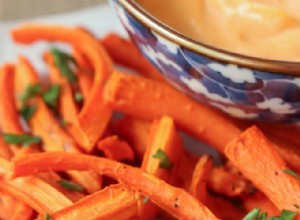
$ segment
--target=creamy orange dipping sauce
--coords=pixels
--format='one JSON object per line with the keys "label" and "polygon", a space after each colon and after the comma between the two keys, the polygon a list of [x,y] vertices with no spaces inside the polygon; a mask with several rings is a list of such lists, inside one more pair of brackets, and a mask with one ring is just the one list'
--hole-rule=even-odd
{"label": "creamy orange dipping sauce", "polygon": [[296,61],[300,61],[300,0],[137,0],[140,5],[147,11],[155,17],[176,30],[192,38],[212,46],[239,53],[257,57],[280,60]]}

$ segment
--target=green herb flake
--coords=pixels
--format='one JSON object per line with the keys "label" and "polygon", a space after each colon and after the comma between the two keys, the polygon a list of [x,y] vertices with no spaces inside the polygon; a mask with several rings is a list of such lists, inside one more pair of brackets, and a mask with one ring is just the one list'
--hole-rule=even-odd
{"label": "green herb flake", "polygon": [[32,117],[35,112],[37,108],[37,106],[35,105],[30,105],[24,104],[20,110],[19,113],[25,121],[27,121]]}
{"label": "green herb flake", "polygon": [[57,182],[64,188],[70,191],[84,192],[83,191],[83,187],[70,181],[63,179],[62,179]]}
{"label": "green herb flake", "polygon": [[67,120],[61,119],[60,122],[61,127],[66,128],[68,123],[65,121]]}
{"label": "green herb flake", "polygon": [[9,144],[22,144],[24,148],[32,144],[37,144],[41,142],[42,141],[40,137],[28,135],[26,134],[15,134],[3,133],[3,137],[5,142]]}
{"label": "green herb flake", "polygon": [[145,204],[150,200],[150,196],[148,196],[143,199],[143,204]]}
{"label": "green herb flake", "polygon": [[56,109],[58,105],[58,101],[60,92],[60,86],[58,85],[51,85],[49,89],[43,94],[43,99],[46,104],[50,107],[54,109]]}
{"label": "green herb flake", "polygon": [[293,171],[289,169],[284,169],[283,172],[288,174],[296,178],[296,179],[300,179],[299,178],[298,174]]}
{"label": "green herb flake", "polygon": [[82,102],[84,98],[81,92],[76,92],[74,96],[74,98],[77,103],[81,103]]}
{"label": "green herb flake", "polygon": [[34,85],[30,85],[26,87],[25,91],[21,94],[20,98],[22,103],[24,103],[31,98],[42,93],[42,88],[40,84],[32,84]]}
{"label": "green herb flake", "polygon": [[260,209],[259,208],[255,208],[249,212],[242,220],[257,220],[259,216],[260,212]]}
{"label": "green herb flake", "polygon": [[281,216],[281,219],[279,220],[293,220],[294,218],[298,213],[298,212],[286,210],[282,210],[280,218]]}
{"label": "green herb flake", "polygon": [[44,219],[47,220],[53,220],[53,219],[50,214],[46,213],[48,214],[46,214]]}
{"label": "green herb flake", "polygon": [[67,78],[70,83],[73,83],[77,81],[77,77],[74,73],[73,68],[75,66],[77,66],[77,64],[74,58],[70,55],[69,54],[59,50],[60,49],[55,48],[51,48],[50,51],[54,58],[54,63],[57,68],[59,68],[60,71],[62,75],[63,75]]}
{"label": "green herb flake", "polygon": [[153,158],[160,159],[160,162],[159,167],[164,169],[168,169],[172,168],[172,165],[168,157],[164,151],[160,149],[158,149],[156,153],[152,155]]}
{"label": "green herb flake", "polygon": [[276,216],[268,218],[267,214],[266,212],[262,213],[260,213],[260,209],[259,208],[255,208],[246,215],[242,220],[293,220],[294,218],[298,213],[293,211],[283,210],[281,212],[280,216]]}

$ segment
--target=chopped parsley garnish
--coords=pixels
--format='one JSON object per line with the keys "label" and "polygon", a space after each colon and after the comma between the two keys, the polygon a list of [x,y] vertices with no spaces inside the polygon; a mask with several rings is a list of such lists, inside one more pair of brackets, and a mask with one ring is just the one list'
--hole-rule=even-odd
{"label": "chopped parsley garnish", "polygon": [[62,75],[63,75],[67,78],[70,83],[73,83],[77,81],[77,77],[74,73],[74,67],[78,65],[77,64],[74,58],[70,55],[56,48],[51,48],[50,51],[54,58],[54,63],[57,68],[59,68],[60,71]]}
{"label": "chopped parsley garnish", "polygon": [[83,187],[70,181],[63,179],[62,179],[58,181],[59,184],[66,189],[72,191],[82,192],[83,191]]}
{"label": "chopped parsley garnish", "polygon": [[24,148],[32,144],[37,144],[41,142],[41,138],[40,137],[24,134],[15,134],[3,133],[3,137],[5,142],[9,144],[22,144]]}
{"label": "chopped parsley garnish", "polygon": [[260,209],[259,208],[255,208],[246,215],[242,220],[293,220],[294,218],[298,213],[299,212],[290,211],[286,210],[282,210],[280,216],[276,216],[268,218],[268,216],[266,212],[260,213]]}
{"label": "chopped parsley garnish", "polygon": [[43,99],[46,104],[53,109],[56,109],[58,105],[58,101],[60,92],[60,86],[58,85],[51,85],[49,89],[43,94]]}
{"label": "chopped parsley garnish", "polygon": [[143,199],[143,204],[145,204],[150,200],[150,196],[148,196]]}
{"label": "chopped parsley garnish", "polygon": [[74,96],[75,101],[78,103],[82,102],[84,98],[81,92],[76,92]]}
{"label": "chopped parsley garnish", "polygon": [[61,118],[60,123],[61,127],[66,128],[67,124],[66,120],[62,119]]}
{"label": "chopped parsley garnish", "polygon": [[168,169],[172,168],[172,165],[168,157],[164,151],[160,149],[158,149],[156,153],[152,155],[153,158],[160,159],[159,167],[164,169]]}
{"label": "chopped parsley garnish", "polygon": [[296,179],[300,179],[299,178],[298,174],[293,171],[289,169],[285,169],[282,171],[296,178]]}
{"label": "chopped parsley garnish", "polygon": [[44,219],[47,220],[53,220],[53,219],[50,214],[46,213],[48,214],[46,214]]}
{"label": "chopped parsley garnish", "polygon": [[37,106],[35,105],[30,105],[24,104],[20,110],[19,113],[25,121],[28,121],[32,116],[36,110]]}
{"label": "chopped parsley garnish", "polygon": [[22,103],[24,103],[31,98],[42,93],[42,88],[40,84],[35,84],[27,86],[24,92],[22,93],[20,98]]}

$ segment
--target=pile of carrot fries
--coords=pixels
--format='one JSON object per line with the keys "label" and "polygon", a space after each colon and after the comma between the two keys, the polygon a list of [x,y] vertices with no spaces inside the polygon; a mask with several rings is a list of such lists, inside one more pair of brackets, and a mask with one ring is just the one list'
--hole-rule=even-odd
{"label": "pile of carrot fries", "polygon": [[[53,25],[26,24],[11,30],[12,39],[17,43],[27,45],[40,41],[66,43],[70,48],[69,52],[50,46],[41,58],[48,67],[49,78],[46,82],[39,79],[39,74],[27,58],[21,55],[16,63],[4,63],[0,69],[0,219],[7,220],[53,219],[72,220],[76,219],[121,220],[139,219],[144,220],[167,219],[202,220],[287,220],[300,219],[298,214],[300,206],[300,184],[298,174],[300,167],[299,131],[295,127],[275,125],[257,124],[236,120],[192,99],[170,86],[159,73],[140,53],[133,43],[115,34],[109,34],[100,40],[85,29]],[[223,158],[223,164],[217,166],[209,154],[195,155],[186,150],[181,135],[182,131],[215,148]],[[131,74],[120,72],[115,68],[118,64],[135,73]],[[119,117],[113,117],[114,113],[118,113]]]}

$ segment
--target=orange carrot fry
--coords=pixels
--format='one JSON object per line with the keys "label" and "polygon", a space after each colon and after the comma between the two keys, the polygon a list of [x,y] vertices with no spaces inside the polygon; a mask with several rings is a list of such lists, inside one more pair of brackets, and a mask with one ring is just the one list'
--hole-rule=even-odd
{"label": "orange carrot fry", "polygon": [[205,154],[200,157],[198,162],[194,170],[190,189],[191,194],[200,201],[204,204],[208,203],[207,202],[207,183],[209,175],[213,167],[213,162],[211,158],[207,155]]}
{"label": "orange carrot fry", "polygon": [[267,212],[268,214],[268,216],[277,216],[281,213],[280,212],[276,206],[262,193],[260,192],[256,192],[256,193],[250,196],[247,196],[243,198],[243,205],[248,212],[249,212],[255,208],[260,208],[261,212]]}
{"label": "orange carrot fry", "polygon": [[0,219],[3,220],[16,220],[21,219],[28,220],[32,219],[33,211],[32,209],[21,202],[8,195],[4,193],[0,192]]}
{"label": "orange carrot fry", "polygon": [[[24,132],[20,122],[19,116],[17,110],[15,103],[14,82],[15,74],[14,70],[14,66],[10,65],[4,65],[0,70],[0,124],[2,131],[6,133],[17,134],[23,134]],[[11,145],[11,149],[3,149],[8,146],[3,144],[1,147],[6,156],[10,155],[10,150],[12,150],[14,154],[19,153],[28,153],[32,151],[31,147],[24,149],[17,145]]]}
{"label": "orange carrot fry", "polygon": [[157,69],[147,60],[145,58],[137,48],[132,42],[116,34],[112,33],[99,40],[100,42],[112,58],[114,62],[121,65],[135,70],[146,77],[151,79],[160,81],[164,81],[163,77]]}
{"label": "orange carrot fry", "polygon": [[215,214],[221,219],[224,220],[241,220],[247,213],[239,208],[234,206],[230,201],[223,198],[222,197],[210,196],[208,202],[208,206],[213,212]]}
{"label": "orange carrot fry", "polygon": [[151,122],[147,120],[140,119],[127,116],[125,116],[125,117],[118,121],[113,125],[113,131],[120,136],[126,139],[133,148],[134,148],[135,152],[140,160],[142,160],[146,149],[147,141],[150,131],[151,126]]}
{"label": "orange carrot fry", "polygon": [[98,149],[102,151],[107,158],[117,161],[121,161],[125,160],[132,161],[134,160],[134,153],[132,149],[127,142],[123,141],[124,140],[119,139],[119,137],[115,135],[104,138],[98,142]]}
{"label": "orange carrot fry", "polygon": [[49,172],[45,173],[41,173],[37,175],[36,176],[47,183],[55,188],[62,193],[73,202],[76,202],[84,197],[85,195],[79,192],[74,191],[70,191],[62,187],[59,183],[59,182],[62,178],[57,174],[53,172]]}
{"label": "orange carrot fry", "polygon": [[208,186],[210,190],[216,193],[230,197],[245,195],[252,193],[254,189],[251,183],[243,177],[243,176],[232,173],[225,170],[224,167],[216,167],[211,170],[208,180]]}
{"label": "orange carrot fry", "polygon": [[81,91],[85,101],[86,100],[87,100],[90,94],[93,83],[93,70],[90,63],[88,61],[76,48],[74,49],[73,50],[73,54],[76,61],[79,67],[77,71],[78,81],[79,86]]}
{"label": "orange carrot fry", "polygon": [[[43,101],[41,97],[36,97],[35,99],[36,109],[35,114],[30,118],[29,123],[33,133],[41,137],[43,141],[43,147],[45,151],[65,151],[70,152],[81,153],[73,139],[67,134],[59,124],[51,112]],[[36,84],[38,76],[37,74],[27,59],[21,56],[16,67],[16,71],[17,91],[21,91],[17,88],[25,88],[30,85]],[[68,171],[73,180],[83,186],[89,193],[93,193],[101,188],[101,183],[98,176],[89,172],[79,172]]]}
{"label": "orange carrot fry", "polygon": [[151,119],[159,117],[163,115],[168,115],[172,117],[178,125],[181,128],[214,147],[223,152],[225,145],[230,141],[239,135],[241,131],[224,116],[207,106],[196,102],[180,92],[163,83],[128,74],[123,74],[119,72],[115,72],[107,83],[104,94],[104,99],[110,106],[119,111],[139,117]]}
{"label": "orange carrot fry", "polygon": [[21,201],[35,210],[40,213],[52,213],[72,204],[72,202],[61,193],[51,186],[43,181],[33,176],[26,177],[10,180],[5,177],[11,172],[11,164],[3,159],[0,159],[0,190],[8,194]]}
{"label": "orange carrot fry", "polygon": [[[134,192],[122,184],[114,184],[116,185],[111,185],[93,194],[86,197],[74,204],[55,213],[51,215],[52,218],[58,220],[88,219],[107,220],[130,220],[138,218],[138,204],[136,196]],[[41,220],[45,219],[42,216],[40,219]]]}
{"label": "orange carrot fry", "polygon": [[101,137],[111,117],[112,113],[111,109],[104,105],[102,94],[103,92],[102,86],[108,76],[109,76],[113,69],[112,63],[105,51],[95,38],[94,38],[89,34],[77,28],[69,28],[61,26],[33,25],[25,25],[12,30],[12,37],[16,42],[28,44],[39,40],[58,41],[69,43],[80,51],[91,62],[95,72],[94,82],[88,99],[84,104],[83,108],[78,116],[79,124],[85,136],[79,143],[86,151],[91,151],[100,137]]}
{"label": "orange carrot fry", "polygon": [[267,137],[274,145],[273,145],[282,158],[287,164],[290,167],[296,171],[300,172],[300,150],[299,145],[291,141],[287,140],[284,139],[276,135],[271,134],[270,132],[266,132],[265,134]]}
{"label": "orange carrot fry", "polygon": [[10,160],[12,157],[13,156],[10,148],[9,147],[4,141],[2,136],[0,136],[0,157],[6,159],[6,160]]}
{"label": "orange carrot fry", "polygon": [[[173,119],[169,117],[165,116],[158,120],[153,122],[151,129],[145,154],[142,162],[141,169],[147,173],[152,174],[161,179],[169,183],[174,182],[175,175],[173,175],[178,165],[178,161],[182,153],[182,143],[180,138],[176,130]],[[147,219],[154,219],[158,211],[158,207],[151,202],[147,202],[141,206],[141,218],[146,220]],[[167,158],[155,158],[159,151],[166,155]],[[162,164],[163,161],[167,164]]]}
{"label": "orange carrot fry", "polygon": [[278,125],[274,124],[270,125],[266,124],[259,124],[259,129],[260,127],[265,134],[265,132],[267,133],[274,134],[272,135],[278,136],[286,140],[288,140],[295,143],[295,144],[300,145],[299,134],[300,136],[300,131],[298,127],[294,125]]}
{"label": "orange carrot fry", "polygon": [[300,187],[299,182],[295,177],[290,174],[285,172],[287,166],[274,147],[257,127],[253,126],[245,131],[241,136],[228,144],[225,149],[225,154],[234,165],[259,189],[272,201],[279,210],[286,210],[297,211],[300,203]]}
{"label": "orange carrot fry", "polygon": [[72,169],[81,170],[92,170],[116,179],[121,182],[128,185],[131,189],[138,190],[143,196],[150,196],[151,200],[160,207],[166,210],[174,216],[180,219],[204,219],[208,220],[213,219],[218,219],[202,204],[184,190],[172,186],[150,174],[144,173],[140,169],[104,158],[97,157],[80,154],[73,154],[61,152],[53,152],[49,153],[37,153],[31,156],[31,154],[17,158],[14,163],[13,177],[24,176],[40,172],[51,170],[55,171]]}

